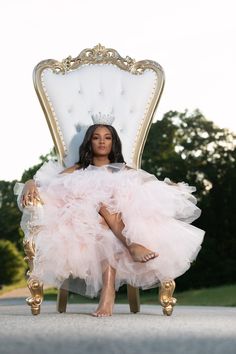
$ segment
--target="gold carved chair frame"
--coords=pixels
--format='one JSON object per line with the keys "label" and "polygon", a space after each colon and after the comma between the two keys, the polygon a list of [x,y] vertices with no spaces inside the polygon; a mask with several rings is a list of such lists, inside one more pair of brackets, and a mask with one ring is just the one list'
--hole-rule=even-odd
{"label": "gold carved chair frame", "polygon": [[[141,164],[141,156],[154,115],[156,109],[164,87],[164,72],[161,66],[156,62],[149,60],[136,61],[127,56],[123,59],[116,50],[99,45],[91,49],[84,49],[75,59],[70,56],[60,62],[52,59],[41,61],[35,68],[33,74],[34,86],[46,118],[59,160],[66,166],[70,166],[75,161],[75,154],[87,128],[91,124],[88,117],[91,111],[109,113],[123,117],[123,121],[116,121],[114,125],[121,138],[125,161],[134,168],[139,168]],[[32,227],[24,241],[24,248],[29,265],[28,278],[28,285],[31,295],[26,301],[31,307],[32,314],[36,315],[40,313],[40,306],[43,300],[43,285],[42,281],[31,276],[35,254],[34,240],[37,235],[37,228]],[[176,299],[172,296],[175,288],[175,282],[173,280],[160,284],[159,290],[159,299],[165,315],[171,315]],[[139,290],[127,284],[128,299],[131,312],[135,313],[140,311]],[[59,312],[66,312],[68,291],[62,288],[58,290],[57,308]],[[72,95],[77,96],[72,103],[71,99]],[[87,97],[84,92],[88,92]],[[65,125],[65,115],[67,120]],[[65,282],[70,280],[65,278]]]}

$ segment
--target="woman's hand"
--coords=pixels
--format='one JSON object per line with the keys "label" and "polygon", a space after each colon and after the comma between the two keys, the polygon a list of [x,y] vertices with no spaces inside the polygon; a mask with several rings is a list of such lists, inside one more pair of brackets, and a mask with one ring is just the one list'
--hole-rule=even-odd
{"label": "woman's hand", "polygon": [[22,192],[21,198],[21,202],[23,207],[30,206],[36,206],[40,203],[43,204],[43,203],[40,197],[34,180],[28,180],[25,184],[25,185]]}

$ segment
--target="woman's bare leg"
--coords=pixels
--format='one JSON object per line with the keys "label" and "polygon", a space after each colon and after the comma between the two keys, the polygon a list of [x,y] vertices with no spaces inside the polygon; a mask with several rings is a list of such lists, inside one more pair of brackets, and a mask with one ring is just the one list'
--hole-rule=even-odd
{"label": "woman's bare leg", "polygon": [[103,274],[103,287],[101,292],[99,304],[97,309],[92,315],[96,317],[104,317],[111,316],[112,314],[115,298],[115,277],[116,271],[109,264]]}
{"label": "woman's bare leg", "polygon": [[106,207],[104,205],[100,208],[99,212],[100,214],[104,219],[116,237],[125,245],[129,252],[135,262],[146,262],[154,258],[158,257],[159,254],[156,252],[154,252],[141,245],[136,243],[132,243],[129,245],[127,245],[126,238],[123,236],[122,231],[124,228],[124,224],[119,214],[110,214]]}

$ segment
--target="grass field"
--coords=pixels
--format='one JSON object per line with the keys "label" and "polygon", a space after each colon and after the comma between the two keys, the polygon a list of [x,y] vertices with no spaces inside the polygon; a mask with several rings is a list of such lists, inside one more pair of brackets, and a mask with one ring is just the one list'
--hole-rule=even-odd
{"label": "grass field", "polygon": [[0,289],[0,296],[4,294],[5,293],[9,292],[18,288],[28,287],[27,286],[27,281],[24,279],[22,279],[22,280],[16,283],[11,285],[7,285],[3,286],[4,287]]}
{"label": "grass field", "polygon": [[[180,292],[176,291],[174,295],[177,299],[177,305],[191,305],[214,306],[236,306],[236,284],[232,285],[227,285],[211,288],[205,288]],[[140,296],[141,304],[155,304],[159,303],[158,296],[158,289],[154,289],[146,291],[140,291]],[[73,294],[71,293],[69,297],[69,303],[97,303],[99,299],[92,299],[80,296],[81,295]],[[16,284],[8,286],[4,286],[0,291],[0,295],[15,289],[18,288],[27,287],[26,282],[27,281],[23,280]],[[45,300],[50,300],[55,301],[57,296],[57,289],[53,288],[49,288],[44,291],[44,295]],[[127,303],[127,297],[125,293],[123,294],[117,294],[116,299],[116,303]]]}
{"label": "grass field", "polygon": [[[222,286],[213,288],[206,288],[194,290],[190,290],[182,292],[175,292],[174,296],[177,298],[177,304],[182,305],[191,305],[214,306],[236,306],[236,285],[226,285]],[[158,289],[153,289],[148,291],[140,291],[140,296],[141,304],[154,304],[159,303],[158,296]],[[70,294],[69,299],[69,303],[97,303],[99,299],[89,299],[76,294]],[[56,289],[46,289],[45,292],[45,300],[56,300],[57,291]],[[126,294],[117,294],[116,303],[127,303],[127,298]]]}

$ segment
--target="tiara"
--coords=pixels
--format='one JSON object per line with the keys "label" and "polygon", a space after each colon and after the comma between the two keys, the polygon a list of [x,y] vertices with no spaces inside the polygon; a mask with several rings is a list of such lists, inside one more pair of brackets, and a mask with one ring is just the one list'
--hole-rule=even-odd
{"label": "tiara", "polygon": [[91,114],[91,117],[94,124],[101,124],[108,125],[112,125],[113,121],[114,123],[115,118],[113,114],[103,114],[100,112],[96,113],[98,114]]}

